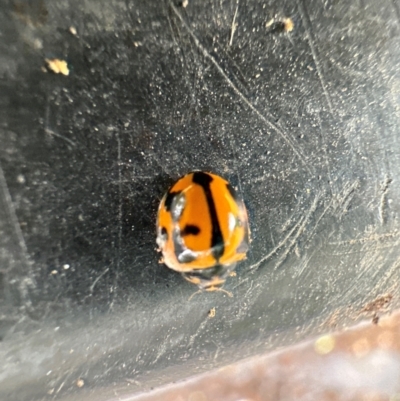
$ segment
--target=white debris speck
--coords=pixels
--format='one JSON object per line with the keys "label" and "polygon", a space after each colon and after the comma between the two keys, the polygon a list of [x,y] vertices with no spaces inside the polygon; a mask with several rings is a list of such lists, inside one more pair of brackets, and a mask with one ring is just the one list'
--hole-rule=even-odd
{"label": "white debris speck", "polygon": [[21,184],[24,184],[26,181],[25,177],[23,176],[25,175],[19,174],[17,177],[17,182]]}

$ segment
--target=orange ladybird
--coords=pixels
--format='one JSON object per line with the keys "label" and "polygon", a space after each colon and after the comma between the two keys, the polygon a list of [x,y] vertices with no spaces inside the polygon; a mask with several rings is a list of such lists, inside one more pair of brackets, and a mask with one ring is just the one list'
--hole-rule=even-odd
{"label": "orange ladybird", "polygon": [[177,180],[166,193],[161,201],[158,211],[157,226],[157,243],[163,255],[163,261],[169,268],[182,273],[185,279],[208,291],[219,289],[233,270],[238,262],[244,259],[249,247],[249,228],[246,208],[243,202],[228,181],[217,175],[208,172],[194,171]]}

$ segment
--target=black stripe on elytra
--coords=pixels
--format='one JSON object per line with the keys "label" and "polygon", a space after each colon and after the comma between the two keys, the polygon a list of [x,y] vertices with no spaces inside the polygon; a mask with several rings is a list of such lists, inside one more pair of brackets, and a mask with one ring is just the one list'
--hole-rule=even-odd
{"label": "black stripe on elytra", "polygon": [[195,225],[187,224],[181,232],[181,236],[192,235],[197,235],[200,233],[200,229],[199,227]]}
{"label": "black stripe on elytra", "polygon": [[213,179],[210,175],[203,172],[193,172],[193,182],[199,185],[203,188],[206,198],[208,205],[211,220],[212,230],[212,234],[211,243],[212,253],[217,262],[224,252],[224,243],[222,234],[218,219],[218,218],[214,201],[211,191],[210,185]]}

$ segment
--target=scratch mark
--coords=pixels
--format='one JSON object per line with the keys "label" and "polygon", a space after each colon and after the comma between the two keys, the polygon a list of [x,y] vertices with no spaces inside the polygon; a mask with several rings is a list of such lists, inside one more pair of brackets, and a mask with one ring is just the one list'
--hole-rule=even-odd
{"label": "scratch mark", "polygon": [[395,260],[395,261],[389,268],[385,273],[382,278],[371,291],[371,293],[375,293],[382,290],[383,288],[388,286],[389,284],[393,284],[392,285],[387,291],[391,293],[397,293],[398,291],[398,285],[396,277],[395,279],[395,275],[398,271],[400,266],[400,258],[399,258]]}
{"label": "scratch mark", "polygon": [[398,24],[400,25],[400,12],[399,8],[398,3],[396,0],[392,0],[392,4],[395,12]]}
{"label": "scratch mark", "polygon": [[199,327],[196,333],[192,335],[189,337],[189,341],[188,346],[192,347],[191,346],[193,345],[196,338],[204,328],[207,324],[209,319],[208,318],[202,322]]}
{"label": "scratch mark", "polygon": [[400,237],[400,232],[396,230],[394,231],[383,234],[371,234],[370,236],[357,239],[353,239],[344,241],[332,242],[328,244],[332,245],[347,245],[362,244],[372,242],[387,242],[387,240],[394,240]]}
{"label": "scratch mark", "polygon": [[249,267],[250,270],[254,269],[260,266],[260,264],[264,262],[270,258],[273,255],[281,248],[283,247],[288,240],[292,234],[299,226],[302,222],[303,222],[304,218],[303,216],[293,227],[281,242],[277,243],[279,244],[265,256],[255,263],[250,266]]}
{"label": "scratch mark", "polygon": [[215,42],[215,45],[218,46],[218,53],[223,53],[226,58],[227,58],[229,62],[237,71],[237,73],[231,71],[231,74],[235,76],[238,82],[246,89],[246,82],[247,78],[246,77],[237,63],[223,46],[221,46],[219,42]]}
{"label": "scratch mark", "polygon": [[118,219],[119,223],[118,230],[118,266],[117,266],[119,269],[120,261],[120,252],[122,241],[122,185],[121,152],[121,142],[120,137],[118,132],[117,134],[117,149],[118,171],[118,196],[119,200],[118,211]]}
{"label": "scratch mark", "polygon": [[30,267],[28,252],[25,240],[19,224],[18,220],[12,200],[2,168],[0,164],[0,204],[4,203],[3,211],[5,212],[7,219],[11,224],[13,226],[20,250],[20,253],[26,267]]}
{"label": "scratch mark", "polygon": [[170,16],[170,14],[167,9],[167,11],[166,13],[169,26],[171,33],[172,38],[177,48],[178,47],[179,47],[176,39],[174,30]]}
{"label": "scratch mark", "polygon": [[320,62],[316,44],[313,33],[310,19],[308,13],[304,4],[304,0],[297,0],[298,7],[300,16],[304,24],[306,35],[316,67],[318,76],[322,87],[323,92],[327,102],[330,111],[333,115],[333,107],[331,99],[328,91],[326,82],[324,76],[323,67],[321,62]]}
{"label": "scratch mark", "polygon": [[90,287],[90,292],[92,293],[94,289],[94,288],[99,280],[109,271],[109,268],[106,268],[94,281]]}
{"label": "scratch mark", "polygon": [[231,139],[230,143],[232,154],[234,155],[236,163],[236,174],[238,181],[238,185],[240,196],[244,199],[243,195],[243,191],[242,187],[240,174],[238,169],[239,165],[239,159],[236,152],[235,152],[233,144]]}
{"label": "scratch mark", "polygon": [[44,129],[45,133],[51,136],[57,137],[64,140],[74,147],[76,147],[76,143],[71,140],[70,139],[59,134],[49,127],[49,113],[50,111],[49,100],[47,96],[44,122]]}
{"label": "scratch mark", "polygon": [[318,249],[315,249],[310,255],[301,261],[300,265],[297,267],[296,272],[299,277],[303,275],[304,271],[309,267],[310,260],[312,260],[312,259],[316,253],[317,253]]}
{"label": "scratch mark", "polygon": [[329,161],[327,145],[326,137],[326,133],[323,127],[320,112],[319,112],[315,114],[318,121],[319,129],[323,144],[324,159],[327,170],[327,174],[329,179],[329,185],[332,197],[333,196],[337,195],[336,194],[332,185],[333,181],[332,179],[331,168]]}
{"label": "scratch mark", "polygon": [[213,360],[216,360],[218,357],[220,348],[215,341],[212,340],[212,341],[215,345],[216,347],[216,351],[214,355]]}
{"label": "scratch mark", "polygon": [[342,197],[340,197],[340,193],[335,199],[334,204],[335,209],[341,208],[340,213],[336,216],[340,218],[348,211],[348,207],[353,198],[354,198],[355,192],[359,185],[359,181],[357,180],[350,185],[342,191]]}
{"label": "scratch mark", "polygon": [[168,347],[167,346],[169,342],[170,334],[168,334],[161,343],[158,348],[158,351],[156,356],[153,362],[151,363],[155,364],[161,357],[163,355],[166,353]]}
{"label": "scratch mark", "polygon": [[117,153],[118,175],[118,202],[119,200],[118,207],[118,237],[117,252],[116,257],[117,259],[115,276],[112,293],[113,294],[109,309],[112,310],[114,301],[116,295],[117,283],[119,278],[120,266],[120,257],[122,242],[122,177],[121,154],[121,142],[119,133],[117,131],[116,135],[117,145]]}
{"label": "scratch mark", "polygon": [[53,130],[47,127],[45,129],[45,133],[49,135],[57,137],[64,140],[70,144],[71,145],[75,147],[76,147],[76,143],[71,140],[70,139],[59,134]]}
{"label": "scratch mark", "polygon": [[56,399],[56,397],[60,391],[61,391],[64,386],[66,382],[72,374],[71,372],[67,374],[65,378],[56,391],[52,399]]}
{"label": "scratch mark", "polygon": [[65,384],[65,381],[63,381],[57,390],[56,393],[57,395],[59,393]]}
{"label": "scratch mark", "polygon": [[320,197],[321,199],[321,194],[318,194],[314,199],[314,200],[309,209],[305,217],[302,218],[301,222],[302,223],[298,225],[298,228],[295,234],[286,248],[284,253],[282,254],[274,268],[276,269],[283,263],[287,256],[291,251],[293,247],[296,243],[298,239],[303,232],[305,228],[308,223],[310,218],[317,208]]}
{"label": "scratch mark", "polygon": [[382,225],[386,223],[386,219],[387,215],[386,211],[388,207],[387,195],[388,193],[389,187],[392,181],[393,180],[386,175],[383,183],[381,186],[381,191],[382,193],[379,208],[379,218]]}
{"label": "scratch mark", "polygon": [[314,225],[314,227],[308,236],[308,240],[305,242],[307,243],[311,240],[320,222],[327,212],[332,206],[333,204],[333,199],[331,199],[331,200],[325,208],[321,214],[318,218]]}
{"label": "scratch mark", "polygon": [[247,297],[249,293],[252,289],[253,288],[254,280],[252,280],[250,286],[246,292],[244,297],[247,298]]}
{"label": "scratch mark", "polygon": [[311,175],[311,169],[304,156],[297,150],[296,146],[292,142],[288,135],[276,124],[264,116],[248,99],[231,80],[221,67],[216,60],[206,49],[200,42],[199,40],[178,11],[172,2],[169,3],[172,9],[192,38],[194,42],[197,47],[202,53],[204,57],[208,58],[225,80],[239,98],[262,120],[265,124],[271,128],[280,135],[283,140],[287,143],[294,153],[301,161],[309,172]]}
{"label": "scratch mark", "polygon": [[231,27],[231,32],[229,44],[229,47],[232,46],[232,45],[234,34],[238,26],[237,22],[236,24],[236,20],[238,9],[238,4],[239,2],[237,0],[237,5],[233,19]]}

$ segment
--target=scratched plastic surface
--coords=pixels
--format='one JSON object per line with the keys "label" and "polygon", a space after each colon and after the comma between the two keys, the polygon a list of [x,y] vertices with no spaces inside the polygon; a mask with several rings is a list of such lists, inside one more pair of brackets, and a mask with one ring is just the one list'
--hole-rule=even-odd
{"label": "scratched plastic surface", "polygon": [[[400,248],[399,214],[400,126],[399,0],[351,2],[306,0],[288,1],[126,1],[104,0],[70,1],[0,0],[0,273],[0,399],[24,401],[50,399],[108,400],[118,394],[133,394],[293,343],[334,327],[341,328],[353,323],[371,301],[390,298],[387,308],[398,307]],[[252,250],[225,286],[233,298],[220,293],[200,294],[187,301],[196,288],[157,262],[154,227],[156,208],[163,193],[174,179],[194,169],[210,170],[226,177],[241,191],[251,215]],[[288,18],[294,23],[292,27],[281,22]],[[215,308],[213,320],[208,314]]]}
{"label": "scratched plastic surface", "polygon": [[255,401],[305,400],[338,401],[358,401],[363,400],[386,401],[398,400],[400,396],[400,316],[398,312],[393,316],[379,320],[378,326],[365,322],[350,330],[340,333],[322,335],[310,341],[267,355],[256,356],[180,383],[175,384],[135,397],[120,397],[121,401],[154,401],[158,400],[169,401],[201,401],[214,400],[235,401],[240,400]]}

